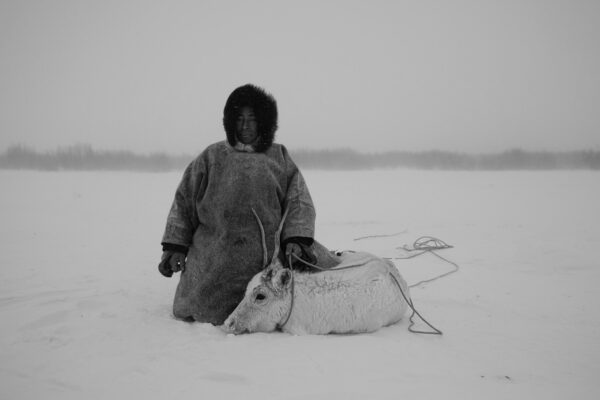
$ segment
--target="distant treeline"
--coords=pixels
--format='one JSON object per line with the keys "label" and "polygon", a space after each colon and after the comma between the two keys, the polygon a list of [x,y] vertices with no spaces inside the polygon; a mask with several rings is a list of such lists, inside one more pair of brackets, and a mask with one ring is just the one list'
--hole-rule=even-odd
{"label": "distant treeline", "polygon": [[394,151],[375,153],[361,153],[350,150],[304,150],[294,151],[292,155],[298,164],[305,168],[324,169],[382,169],[393,168],[455,170],[541,170],[564,169],[600,169],[600,151],[587,150],[564,152],[535,152],[513,149],[501,153],[483,154],[472,154],[443,151],[424,151],[420,152]]}
{"label": "distant treeline", "polygon": [[27,146],[17,145],[8,148],[0,157],[0,168],[9,169],[54,170],[120,170],[143,171],[166,171],[183,169],[191,161],[192,157],[184,155],[175,156],[164,153],[154,153],[145,155],[123,150],[112,150],[108,151],[94,150],[90,145],[76,145],[49,152],[39,152]]}
{"label": "distant treeline", "polygon": [[[463,170],[509,170],[600,169],[600,151],[588,150],[564,152],[534,152],[515,149],[493,154],[472,154],[438,151],[409,152],[405,151],[393,151],[377,153],[362,153],[346,149],[335,150],[290,150],[292,157],[302,169],[347,170],[405,168],[418,169]],[[139,154],[129,151],[98,151],[87,145],[79,145],[63,148],[49,152],[39,152],[29,147],[19,145],[9,147],[5,152],[0,154],[0,168],[7,169],[52,170],[119,170],[142,171],[171,171],[184,169],[196,155],[170,155],[166,153]]]}

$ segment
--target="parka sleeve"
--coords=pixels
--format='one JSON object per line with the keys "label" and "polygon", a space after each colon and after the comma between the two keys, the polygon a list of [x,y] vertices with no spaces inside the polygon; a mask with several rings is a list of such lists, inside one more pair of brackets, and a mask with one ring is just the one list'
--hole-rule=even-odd
{"label": "parka sleeve", "polygon": [[167,218],[167,221],[162,241],[163,248],[173,245],[181,247],[189,248],[192,242],[194,234],[199,224],[199,219],[196,206],[196,200],[206,185],[206,170],[201,156],[188,165],[185,171],[182,179],[176,191],[172,205]]}
{"label": "parka sleeve", "polygon": [[282,233],[282,244],[291,238],[301,238],[314,239],[314,234],[316,213],[310,193],[305,181],[299,169],[288,153],[286,148],[282,146],[283,155],[286,165],[287,181],[288,183],[285,198],[284,209],[289,209]]}

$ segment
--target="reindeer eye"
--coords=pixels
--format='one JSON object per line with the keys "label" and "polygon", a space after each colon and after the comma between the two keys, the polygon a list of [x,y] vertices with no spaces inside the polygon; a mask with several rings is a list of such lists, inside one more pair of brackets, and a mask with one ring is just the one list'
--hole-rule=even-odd
{"label": "reindeer eye", "polygon": [[262,293],[257,293],[255,297],[255,301],[259,302],[265,300],[266,298],[266,296]]}

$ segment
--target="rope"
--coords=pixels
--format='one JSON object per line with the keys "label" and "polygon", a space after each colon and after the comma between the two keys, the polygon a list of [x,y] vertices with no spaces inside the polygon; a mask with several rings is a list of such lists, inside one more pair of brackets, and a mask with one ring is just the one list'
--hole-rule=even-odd
{"label": "rope", "polygon": [[[416,309],[411,299],[407,297],[402,289],[400,284],[397,279],[394,275],[390,273],[390,274],[396,283],[404,299],[410,307],[413,312],[409,318],[410,324],[408,330],[413,333],[420,334],[426,334],[443,335],[442,331],[436,328],[423,317]],[[412,329],[415,324],[413,319],[415,314],[426,324],[434,331],[423,331]]]}
{"label": "rope", "polygon": [[286,325],[290,318],[294,304],[295,285],[294,276],[294,271],[292,265],[291,258],[293,254],[289,254],[288,257],[288,262],[289,268],[291,271],[291,296],[290,307],[286,317],[283,323],[279,324],[279,329],[281,329]]}
{"label": "rope", "polygon": [[405,229],[404,231],[391,234],[378,235],[374,235],[359,237],[354,239],[354,241],[357,241],[372,238],[391,237],[398,236],[407,232]]}
{"label": "rope", "polygon": [[459,270],[459,266],[455,263],[441,256],[435,252],[431,250],[429,250],[422,253],[416,254],[418,255],[425,254],[423,253],[427,252],[454,266],[452,270],[442,274],[430,279],[422,280],[409,286],[409,288],[417,287],[418,286],[435,281],[442,278],[452,274],[458,271]]}
{"label": "rope", "polygon": [[369,261],[365,261],[364,263],[351,265],[343,267],[335,268],[324,268],[317,265],[311,263],[301,258],[295,254],[291,254],[296,260],[300,261],[306,265],[319,270],[322,271],[329,271],[333,270],[338,271],[359,267],[366,265]]}
{"label": "rope", "polygon": [[408,251],[419,250],[430,250],[451,248],[454,246],[449,245],[443,241],[439,239],[433,237],[427,236],[423,236],[416,239],[413,245],[413,249],[408,248],[405,246],[401,247]]}
{"label": "rope", "polygon": [[454,266],[454,269],[430,279],[420,281],[409,286],[410,289],[424,284],[432,282],[447,276],[456,272],[459,270],[459,266],[455,263],[437,254],[434,250],[440,250],[454,247],[439,239],[428,236],[423,236],[415,240],[412,248],[407,247],[406,245],[398,247],[408,252],[421,251],[406,257],[385,258],[392,260],[398,260],[411,259],[422,255],[426,253],[429,253]]}

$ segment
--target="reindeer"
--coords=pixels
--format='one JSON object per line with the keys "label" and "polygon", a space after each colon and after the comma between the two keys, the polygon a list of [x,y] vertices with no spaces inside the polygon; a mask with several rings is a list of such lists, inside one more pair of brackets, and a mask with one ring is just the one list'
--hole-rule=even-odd
{"label": "reindeer", "polygon": [[[295,335],[316,334],[373,332],[382,327],[396,323],[406,314],[410,300],[408,286],[392,262],[365,252],[344,252],[339,255],[334,255],[326,250],[324,246],[315,241],[316,254],[328,254],[327,262],[334,261],[334,267],[317,272],[302,272],[285,268],[279,256],[281,231],[287,214],[286,210],[275,236],[275,249],[270,263],[249,282],[243,300],[224,322],[223,328],[228,332],[236,334],[258,332],[270,332],[278,329]],[[254,213],[261,230],[265,266],[268,258],[262,224],[258,215]]]}

